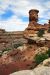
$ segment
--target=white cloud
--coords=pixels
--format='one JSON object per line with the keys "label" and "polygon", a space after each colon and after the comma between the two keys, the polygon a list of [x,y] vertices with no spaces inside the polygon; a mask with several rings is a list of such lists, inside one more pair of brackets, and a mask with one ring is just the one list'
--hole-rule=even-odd
{"label": "white cloud", "polygon": [[[28,11],[31,9],[38,9],[40,11],[39,14],[41,17],[43,14],[43,13],[46,9],[43,5],[43,3],[41,3],[41,0],[37,1],[38,0],[31,0],[33,1],[29,0],[2,0],[2,5],[0,5],[0,6],[2,9],[2,10],[10,9],[18,16],[19,15],[23,15],[28,16]],[[9,7],[10,4],[12,7]],[[3,12],[4,12],[5,11],[3,11]]]}
{"label": "white cloud", "polygon": [[[1,0],[2,3],[0,5],[0,14],[3,14],[5,11],[6,10],[10,9],[15,15],[8,20],[6,21],[0,21],[0,25],[1,23],[0,27],[3,28],[4,28],[9,31],[9,30],[13,31],[11,30],[22,30],[28,25],[26,24],[27,22],[26,23],[22,21],[23,20],[15,17],[18,16],[16,17],[23,16],[28,16],[29,14],[28,13],[30,9],[38,9],[39,11],[39,18],[50,17],[49,15],[50,15],[48,12],[48,16],[44,16],[44,13],[48,10],[50,9],[50,1],[44,2],[43,3],[41,2],[45,0]],[[2,26],[1,27],[1,25],[2,25]]]}
{"label": "white cloud", "polygon": [[27,26],[28,22],[24,22],[20,19],[19,19],[15,16],[11,17],[8,21],[1,21],[0,24],[0,28],[5,29],[7,31],[20,31],[24,30]]}
{"label": "white cloud", "polygon": [[50,1],[48,1],[44,3],[46,8],[49,9],[50,9]]}

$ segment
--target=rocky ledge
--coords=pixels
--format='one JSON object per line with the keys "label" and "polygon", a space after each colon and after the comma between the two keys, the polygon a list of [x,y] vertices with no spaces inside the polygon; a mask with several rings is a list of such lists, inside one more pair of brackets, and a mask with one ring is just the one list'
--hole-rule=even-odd
{"label": "rocky ledge", "polygon": [[38,65],[35,69],[31,70],[24,70],[20,71],[10,74],[11,75],[50,75],[50,66],[47,65],[50,65],[50,58],[45,60],[44,60],[42,64]]}

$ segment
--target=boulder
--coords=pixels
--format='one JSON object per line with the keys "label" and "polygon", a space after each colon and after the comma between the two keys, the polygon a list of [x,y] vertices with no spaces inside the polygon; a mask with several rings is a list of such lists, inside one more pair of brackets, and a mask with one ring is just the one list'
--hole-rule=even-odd
{"label": "boulder", "polygon": [[44,59],[43,64],[45,66],[49,66],[50,68],[50,58],[49,58],[45,60]]}

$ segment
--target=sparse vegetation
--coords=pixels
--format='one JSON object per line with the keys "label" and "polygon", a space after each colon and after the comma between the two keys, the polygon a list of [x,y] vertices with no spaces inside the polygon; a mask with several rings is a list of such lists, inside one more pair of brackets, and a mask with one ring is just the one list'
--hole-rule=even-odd
{"label": "sparse vegetation", "polygon": [[0,51],[0,58],[2,55],[2,51]]}
{"label": "sparse vegetation", "polygon": [[6,48],[2,50],[2,52],[12,50],[10,48]]}
{"label": "sparse vegetation", "polygon": [[41,62],[49,57],[48,54],[40,53],[42,54],[37,54],[35,57],[35,62],[38,64],[42,63]]}
{"label": "sparse vegetation", "polygon": [[2,56],[3,52],[12,50],[10,48],[6,48],[1,51],[0,52],[0,56]]}
{"label": "sparse vegetation", "polygon": [[44,33],[44,30],[42,29],[40,29],[37,34],[39,36],[37,37],[42,37]]}
{"label": "sparse vegetation", "polygon": [[32,45],[32,44],[36,43],[34,40],[28,39],[28,44]]}
{"label": "sparse vegetation", "polygon": [[45,53],[49,55],[50,58],[50,47],[47,52]]}
{"label": "sparse vegetation", "polygon": [[32,48],[31,44],[30,46],[29,44],[29,48]]}
{"label": "sparse vegetation", "polygon": [[47,32],[50,33],[50,27]]}
{"label": "sparse vegetation", "polygon": [[14,44],[14,48],[16,48],[23,45],[24,44],[20,43],[18,44]]}

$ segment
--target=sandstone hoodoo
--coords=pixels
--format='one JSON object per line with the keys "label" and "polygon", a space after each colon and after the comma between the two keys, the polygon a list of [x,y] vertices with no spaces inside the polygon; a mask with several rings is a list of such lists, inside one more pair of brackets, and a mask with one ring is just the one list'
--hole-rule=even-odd
{"label": "sandstone hoodoo", "polygon": [[37,22],[38,20],[38,12],[40,11],[36,10],[33,9],[29,11],[29,22],[33,21]]}
{"label": "sandstone hoodoo", "polygon": [[24,34],[24,35],[26,38],[34,36],[34,34],[35,34],[41,29],[47,31],[50,27],[50,19],[48,23],[49,24],[45,24],[43,25],[38,23],[38,15],[39,11],[35,9],[33,9],[29,11],[29,23],[27,28],[25,29]]}

